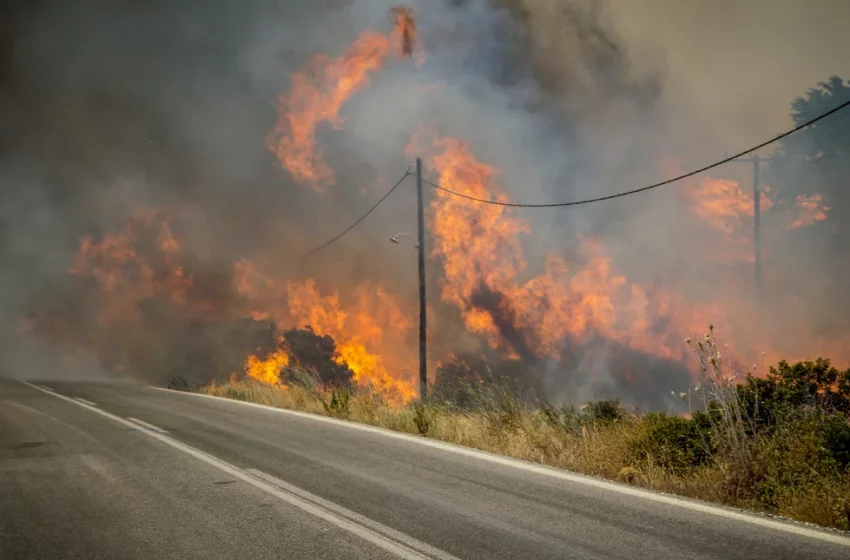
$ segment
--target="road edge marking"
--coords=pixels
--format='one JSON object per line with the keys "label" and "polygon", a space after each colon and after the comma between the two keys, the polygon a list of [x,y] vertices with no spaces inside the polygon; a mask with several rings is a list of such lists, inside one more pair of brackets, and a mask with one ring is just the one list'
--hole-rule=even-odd
{"label": "road edge marking", "polygon": [[124,418],[78,401],[74,398],[51,391],[21,380],[24,385],[87,409],[121,424],[135,429],[173,448],[183,452],[221,471],[293,506],[313,515],[378,547],[405,560],[429,560],[429,557],[368,527],[359,524],[321,506],[263,480],[250,472],[166,435],[154,426],[147,427],[137,419]]}
{"label": "road edge marking", "polygon": [[736,510],[708,503],[623,485],[593,477],[462,446],[368,425],[314,414],[213,395],[155,387],[149,387],[157,390],[239,404],[370,433],[421,445],[545,476],[660,503],[714,516],[747,523],[782,532],[843,546],[850,547],[850,536],[830,529],[809,527],[793,520],[779,520],[740,510]]}
{"label": "road edge marking", "polygon": [[145,428],[161,434],[167,434],[169,433],[165,430],[149,423],[134,417],[127,417],[126,419]]}
{"label": "road edge marking", "polygon": [[76,397],[75,399],[80,402],[89,406],[97,406],[96,403],[93,402],[85,399],[84,398]]}
{"label": "road edge marking", "polygon": [[397,541],[405,546],[429,557],[441,560],[461,560],[456,557],[435,547],[406,534],[321,497],[267,473],[253,468],[248,468],[244,471],[270,484],[310,502],[320,507],[393,540]]}

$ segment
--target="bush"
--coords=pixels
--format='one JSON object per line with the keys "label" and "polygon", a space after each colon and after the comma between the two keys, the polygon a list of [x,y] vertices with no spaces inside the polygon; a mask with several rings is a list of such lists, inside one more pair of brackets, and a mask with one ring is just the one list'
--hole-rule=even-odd
{"label": "bush", "polygon": [[474,409],[484,415],[494,434],[502,435],[506,432],[514,431],[521,426],[523,408],[516,395],[509,387],[503,384],[494,383],[484,385],[473,395]]}
{"label": "bush", "polygon": [[[315,373],[323,386],[349,389],[353,384],[353,372],[345,363],[338,363],[336,359],[337,349],[334,339],[327,335],[321,336],[317,334],[309,327],[292,329],[283,332],[282,338],[293,362]],[[292,370],[287,370],[283,378],[285,384],[291,382]]]}
{"label": "bush", "polygon": [[542,403],[540,411],[545,422],[554,428],[571,433],[576,433],[581,426],[581,416],[574,406],[563,406],[556,408],[546,402]]}
{"label": "bush", "polygon": [[413,421],[418,433],[423,436],[427,436],[435,429],[436,423],[436,409],[432,406],[422,402],[418,402],[413,404]]}
{"label": "bush", "polygon": [[646,415],[643,419],[647,426],[646,431],[632,442],[632,449],[637,461],[650,462],[672,474],[679,475],[687,474],[697,468],[710,464],[713,458],[709,431],[694,420],[658,413]]}
{"label": "bush", "polygon": [[607,424],[611,424],[623,419],[626,415],[622,409],[618,400],[614,399],[605,400],[590,402],[584,406],[583,414],[590,423]]}
{"label": "bush", "polygon": [[780,361],[776,367],[771,366],[767,377],[763,379],[750,377],[736,388],[740,402],[750,416],[757,419],[760,426],[771,425],[783,417],[797,412],[804,408],[813,408],[832,413],[850,414],[850,370],[841,371],[831,366],[828,359],[820,358],[814,361],[799,362],[792,365],[785,361]]}
{"label": "bush", "polygon": [[190,389],[188,384],[186,380],[180,376],[174,375],[170,380],[167,386],[170,389],[174,390],[187,391]]}
{"label": "bush", "polygon": [[339,418],[349,418],[351,411],[351,394],[347,389],[335,388],[331,390],[330,401],[322,397],[322,403],[325,410],[331,416]]}
{"label": "bush", "polygon": [[844,416],[835,414],[827,416],[823,422],[822,433],[822,443],[821,448],[824,459],[833,462],[839,470],[844,471],[850,470],[850,423]]}

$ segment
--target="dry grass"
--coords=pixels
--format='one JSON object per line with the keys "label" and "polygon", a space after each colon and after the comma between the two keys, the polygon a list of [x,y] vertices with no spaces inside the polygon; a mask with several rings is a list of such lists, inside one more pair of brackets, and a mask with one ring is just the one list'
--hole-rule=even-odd
{"label": "dry grass", "polygon": [[[768,474],[776,479],[775,505],[770,506],[750,497],[741,497],[729,491],[730,466],[717,458],[706,466],[675,473],[659,464],[659,460],[651,454],[634,452],[641,440],[647,436],[653,425],[652,416],[625,415],[613,421],[561,425],[540,409],[530,409],[497,400],[471,411],[463,411],[431,403],[394,408],[373,395],[357,393],[343,403],[330,406],[332,395],[328,392],[296,385],[286,388],[246,380],[206,386],[200,391],[208,394],[345,419],[487,451],[572,471],[601,477],[668,493],[754,510],[780,514],[797,520],[850,531],[850,476],[821,477],[814,476],[788,490],[783,486],[782,472]],[[789,442],[785,441],[781,450],[782,457],[799,456],[804,469],[806,449],[787,449]],[[766,472],[785,469],[785,462],[759,466]],[[770,461],[771,451],[778,456],[777,450],[766,449],[762,461]]]}

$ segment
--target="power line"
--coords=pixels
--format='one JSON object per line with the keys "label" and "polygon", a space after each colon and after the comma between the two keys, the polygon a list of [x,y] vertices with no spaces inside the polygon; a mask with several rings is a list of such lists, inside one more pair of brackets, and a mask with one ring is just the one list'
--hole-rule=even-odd
{"label": "power line", "polygon": [[353,229],[363,221],[395,191],[411,173],[408,170],[395,185],[385,194],[364,214],[347,228],[326,242],[307,252],[301,255],[300,258],[306,258],[315,254],[329,246],[341,238]]}
{"label": "power line", "polygon": [[647,191],[679,181],[699,174],[756,151],[795,133],[817,122],[826,118],[850,105],[850,99],[834,108],[780,135],[746,150],[711,164],[676,177],[657,183],[632,190],[595,198],[569,202],[555,203],[528,204],[504,202],[474,197],[448,189],[436,183],[423,178],[424,182],[435,188],[456,196],[469,200],[477,202],[501,206],[531,208],[564,207],[594,203],[631,195]]}

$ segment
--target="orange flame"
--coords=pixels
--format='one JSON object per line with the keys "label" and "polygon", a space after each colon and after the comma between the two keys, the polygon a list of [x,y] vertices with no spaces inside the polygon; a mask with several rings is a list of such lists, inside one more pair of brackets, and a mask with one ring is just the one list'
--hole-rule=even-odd
{"label": "orange flame", "polygon": [[[697,182],[685,183],[683,192],[692,213],[716,230],[728,233],[732,233],[742,228],[744,223],[751,225],[749,221],[754,215],[754,200],[752,191],[743,189],[737,181],[712,178],[705,178]],[[763,187],[760,197],[760,208],[763,213],[775,206],[769,195],[769,188]]]}
{"label": "orange flame", "polygon": [[[385,288],[364,284],[355,289],[349,311],[345,310],[336,291],[324,296],[313,279],[276,285],[271,278],[258,273],[249,261],[241,261],[238,266],[236,276],[236,288],[258,311],[249,312],[252,317],[263,316],[273,319],[281,329],[311,327],[317,334],[331,336],[337,342],[337,362],[348,366],[353,372],[355,381],[361,386],[370,388],[391,402],[404,403],[416,397],[412,376],[404,371],[410,369],[403,339],[412,326],[409,316]],[[281,299],[286,302],[284,306],[270,304]]]}
{"label": "orange flame", "polygon": [[797,229],[809,226],[817,222],[826,220],[830,207],[825,205],[823,196],[819,194],[814,194],[810,196],[800,195],[796,197],[796,207],[797,211],[790,224],[790,229]]}
{"label": "orange flame", "polygon": [[277,125],[266,137],[267,148],[274,153],[281,165],[298,182],[308,185],[321,192],[335,183],[335,175],[324,159],[324,150],[317,144],[316,131],[319,124],[326,123],[338,131],[344,124],[340,112],[343,105],[355,94],[369,85],[369,75],[382,68],[391,48],[394,44],[403,57],[410,57],[416,46],[416,28],[410,8],[393,8],[396,23],[389,36],[369,30],[362,33],[341,57],[333,59],[323,55],[317,55],[308,64],[306,69],[293,75],[290,92],[279,98]]}
{"label": "orange flame", "polygon": [[[443,300],[459,307],[468,330],[484,335],[490,345],[514,355],[515,349],[505,347],[504,328],[496,323],[511,320],[510,331],[525,333],[522,343],[540,357],[559,357],[561,347],[568,338],[585,342],[590,336],[601,336],[636,350],[676,359],[681,358],[684,338],[718,315],[720,310],[709,306],[687,305],[683,295],[658,289],[650,290],[629,282],[615,267],[600,242],[586,239],[581,250],[585,265],[571,274],[566,262],[559,256],[549,255],[543,273],[523,283],[519,280],[528,268],[518,236],[531,230],[509,207],[472,203],[439,189],[432,204],[434,244],[433,257],[440,258],[446,276],[440,292]],[[439,183],[450,190],[474,197],[500,201],[510,200],[493,181],[499,171],[477,160],[464,142],[451,138],[432,137],[430,150],[422,147],[426,135],[420,131],[411,142],[408,150],[431,153],[426,162],[440,174]],[[477,301],[483,289],[498,294],[498,300],[486,305]],[[663,332],[658,333],[657,325],[664,325]]]}
{"label": "orange flame", "polygon": [[252,355],[247,358],[244,369],[246,375],[261,382],[276,385],[281,384],[280,379],[281,370],[289,365],[290,361],[289,355],[283,349],[279,349],[262,360]]}
{"label": "orange flame", "polygon": [[[97,280],[106,298],[103,307],[102,323],[117,322],[134,322],[140,319],[139,302],[163,294],[176,303],[185,304],[192,282],[178,261],[180,249],[172,234],[168,218],[161,217],[156,210],[144,209],[132,213],[123,232],[104,236],[99,242],[92,236],[83,236],[70,270],[71,275],[89,275]],[[137,248],[143,245],[144,237],[156,231],[156,248],[152,249],[154,260],[139,254]]]}
{"label": "orange flame", "polygon": [[[442,300],[460,307],[467,328],[472,332],[484,335],[492,347],[502,346],[501,336],[491,314],[471,304],[473,297],[483,285],[494,291],[505,292],[513,286],[516,278],[527,266],[517,235],[531,231],[527,223],[518,218],[506,207],[494,205],[476,204],[438,189],[431,205],[433,216],[434,247],[431,256],[441,258],[445,276],[441,288]],[[437,151],[427,162],[441,172],[440,183],[449,189],[469,196],[508,202],[507,196],[492,187],[492,180],[499,173],[496,169],[480,162],[472,155],[465,143],[457,139],[434,137],[432,151]],[[412,141],[408,151],[414,151],[419,143],[425,141],[424,134],[419,132]]]}

